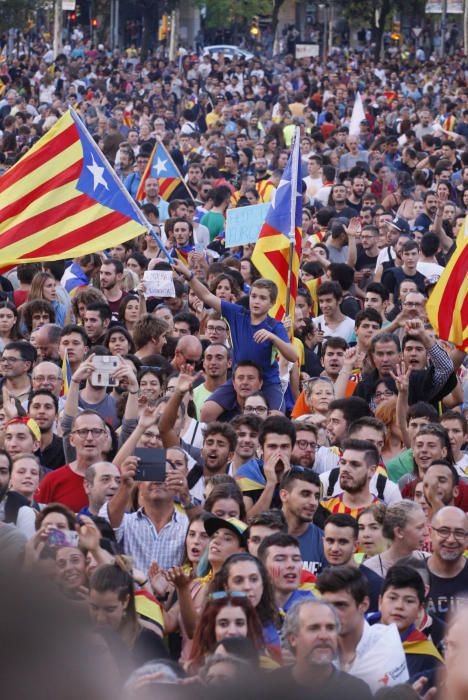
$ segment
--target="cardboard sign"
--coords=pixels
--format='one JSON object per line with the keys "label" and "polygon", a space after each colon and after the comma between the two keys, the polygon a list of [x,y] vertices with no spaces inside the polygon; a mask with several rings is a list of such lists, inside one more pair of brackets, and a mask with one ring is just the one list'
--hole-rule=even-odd
{"label": "cardboard sign", "polygon": [[301,59],[311,57],[319,57],[319,44],[311,43],[296,43],[295,50],[295,55],[296,59]]}
{"label": "cardboard sign", "polygon": [[144,272],[143,280],[145,284],[145,298],[152,297],[161,297],[165,298],[170,297],[174,298],[176,296],[175,291],[172,271],[168,270],[153,270]]}
{"label": "cardboard sign", "polygon": [[225,239],[225,247],[233,247],[256,242],[270,206],[269,202],[232,209],[227,209],[227,219]]}

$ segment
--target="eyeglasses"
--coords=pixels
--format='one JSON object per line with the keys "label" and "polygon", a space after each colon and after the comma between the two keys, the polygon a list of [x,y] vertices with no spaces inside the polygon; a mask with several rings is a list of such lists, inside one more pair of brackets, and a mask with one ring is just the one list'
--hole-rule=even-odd
{"label": "eyeglasses", "polygon": [[432,526],[432,530],[438,534],[440,538],[444,540],[448,539],[452,534],[454,538],[459,541],[464,541],[467,535],[466,531],[462,529],[454,529],[446,527],[436,528]]}
{"label": "eyeglasses", "polygon": [[99,438],[102,434],[106,433],[106,430],[102,428],[84,428],[82,429],[77,429],[71,432],[78,435],[78,436],[83,439],[87,437],[90,432],[93,438]]}
{"label": "eyeglasses", "polygon": [[211,331],[215,333],[219,333],[226,332],[226,327],[224,326],[210,326],[208,325],[206,329],[207,331]]}
{"label": "eyeglasses", "polygon": [[264,406],[246,406],[244,409],[244,413],[247,414],[253,414],[262,415],[268,412],[268,408]]}
{"label": "eyeglasses", "polygon": [[199,360],[189,359],[184,357],[185,364],[195,367]]}
{"label": "eyeglasses", "polygon": [[381,399],[389,398],[394,396],[396,395],[392,392],[390,391],[386,391],[384,392],[376,392],[374,396],[374,398],[378,400]]}
{"label": "eyeglasses", "polygon": [[219,591],[211,593],[207,596],[208,601],[216,601],[233,598],[234,599],[246,599],[248,596],[247,592],[235,591],[230,592],[226,591]]}
{"label": "eyeglasses", "polygon": [[23,358],[19,358],[11,357],[13,356],[7,357],[3,356],[0,361],[3,363],[6,363],[11,364],[17,362],[24,361]]}
{"label": "eyeglasses", "polygon": [[318,447],[317,443],[304,439],[300,439],[296,441],[297,446],[301,449],[305,450],[309,447],[312,451],[316,451]]}

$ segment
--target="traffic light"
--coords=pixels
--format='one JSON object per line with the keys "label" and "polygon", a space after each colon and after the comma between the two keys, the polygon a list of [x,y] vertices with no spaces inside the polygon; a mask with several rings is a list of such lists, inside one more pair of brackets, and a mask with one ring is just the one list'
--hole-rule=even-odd
{"label": "traffic light", "polygon": [[252,23],[250,29],[250,34],[255,38],[260,34],[259,21],[259,17],[257,16],[253,16],[252,19]]}
{"label": "traffic light", "polygon": [[93,28],[96,29],[98,26],[98,22],[97,18],[92,18],[92,22],[91,23]]}
{"label": "traffic light", "polygon": [[160,25],[159,30],[159,41],[163,41],[166,39],[169,29],[169,17],[167,14],[163,14],[162,16]]}
{"label": "traffic light", "polygon": [[394,20],[392,24],[392,32],[390,36],[392,40],[396,41],[400,41],[401,37],[401,25],[400,21],[398,21]]}
{"label": "traffic light", "polygon": [[76,13],[75,12],[71,12],[69,16],[70,21],[72,22],[76,21],[77,17]]}

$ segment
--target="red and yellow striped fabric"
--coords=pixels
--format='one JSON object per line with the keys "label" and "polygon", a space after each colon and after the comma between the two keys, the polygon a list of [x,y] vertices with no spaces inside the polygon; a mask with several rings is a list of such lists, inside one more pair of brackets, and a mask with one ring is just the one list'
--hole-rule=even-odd
{"label": "red and yellow striped fabric", "polygon": [[344,504],[342,498],[342,494],[326,498],[320,501],[321,505],[332,514],[337,513],[341,513],[348,514],[355,518],[357,517],[359,513],[366,507],[380,501],[375,497],[367,506],[360,508],[350,508]]}
{"label": "red and yellow striped fabric", "polygon": [[[252,261],[263,278],[274,281],[278,288],[278,294],[276,304],[270,311],[270,315],[281,321],[285,315],[288,284],[288,276],[290,249],[291,209],[295,197],[295,223],[292,269],[290,284],[290,302],[289,315],[293,319],[297,293],[302,242],[302,193],[298,191],[298,187],[301,182],[300,166],[299,142],[297,138],[294,147],[298,151],[291,154],[278,187],[274,193],[263,225],[252,255]],[[293,158],[296,159],[297,172],[293,174]],[[294,193],[293,181],[296,185]]]}
{"label": "red and yellow striped fabric", "polygon": [[135,205],[110,168],[83,124],[74,112],[68,111],[56,123],[0,180],[0,267],[21,263],[72,258],[99,251],[126,241],[145,232]]}
{"label": "red and yellow striped fabric", "polygon": [[260,202],[267,203],[271,201],[273,193],[275,192],[276,188],[271,180],[261,180],[256,185],[256,189],[260,196]]}
{"label": "red and yellow striped fabric", "polygon": [[468,228],[468,216],[463,225],[463,236],[457,237],[457,246],[428,300],[426,307],[429,319],[433,327],[440,338],[453,343],[460,349],[468,353]]}

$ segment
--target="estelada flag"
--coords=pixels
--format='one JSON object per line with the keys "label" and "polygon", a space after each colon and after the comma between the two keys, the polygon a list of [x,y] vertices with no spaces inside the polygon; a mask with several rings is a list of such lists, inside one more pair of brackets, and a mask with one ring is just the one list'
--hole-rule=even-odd
{"label": "estelada flag", "polygon": [[463,226],[464,236],[457,238],[457,246],[448,263],[429,297],[426,307],[429,319],[438,336],[443,340],[451,341],[460,349],[468,353],[468,231],[467,218]]}
{"label": "estelada flag", "polygon": [[[262,277],[274,281],[278,288],[278,297],[275,305],[270,311],[270,315],[281,321],[285,315],[286,305],[290,243],[291,216],[293,201],[295,196],[295,216],[294,247],[291,280],[291,290],[289,315],[294,319],[294,310],[297,293],[302,241],[302,220],[301,163],[299,148],[299,138],[295,137],[293,149],[277,189],[273,194],[267,214],[252,255],[252,261]],[[297,164],[297,171],[293,174],[293,162]],[[296,182],[295,189],[292,182]]]}
{"label": "estelada flag", "polygon": [[110,167],[79,117],[70,109],[55,124],[19,161],[0,178],[0,267],[31,262],[72,258],[96,252],[129,240],[146,232],[143,216]]}
{"label": "estelada flag", "polygon": [[145,182],[150,177],[157,178],[159,183],[159,194],[163,199],[167,201],[176,188],[182,181],[182,176],[162,143],[157,143],[153,150],[140,183],[136,196],[136,201],[143,201],[145,197]]}

